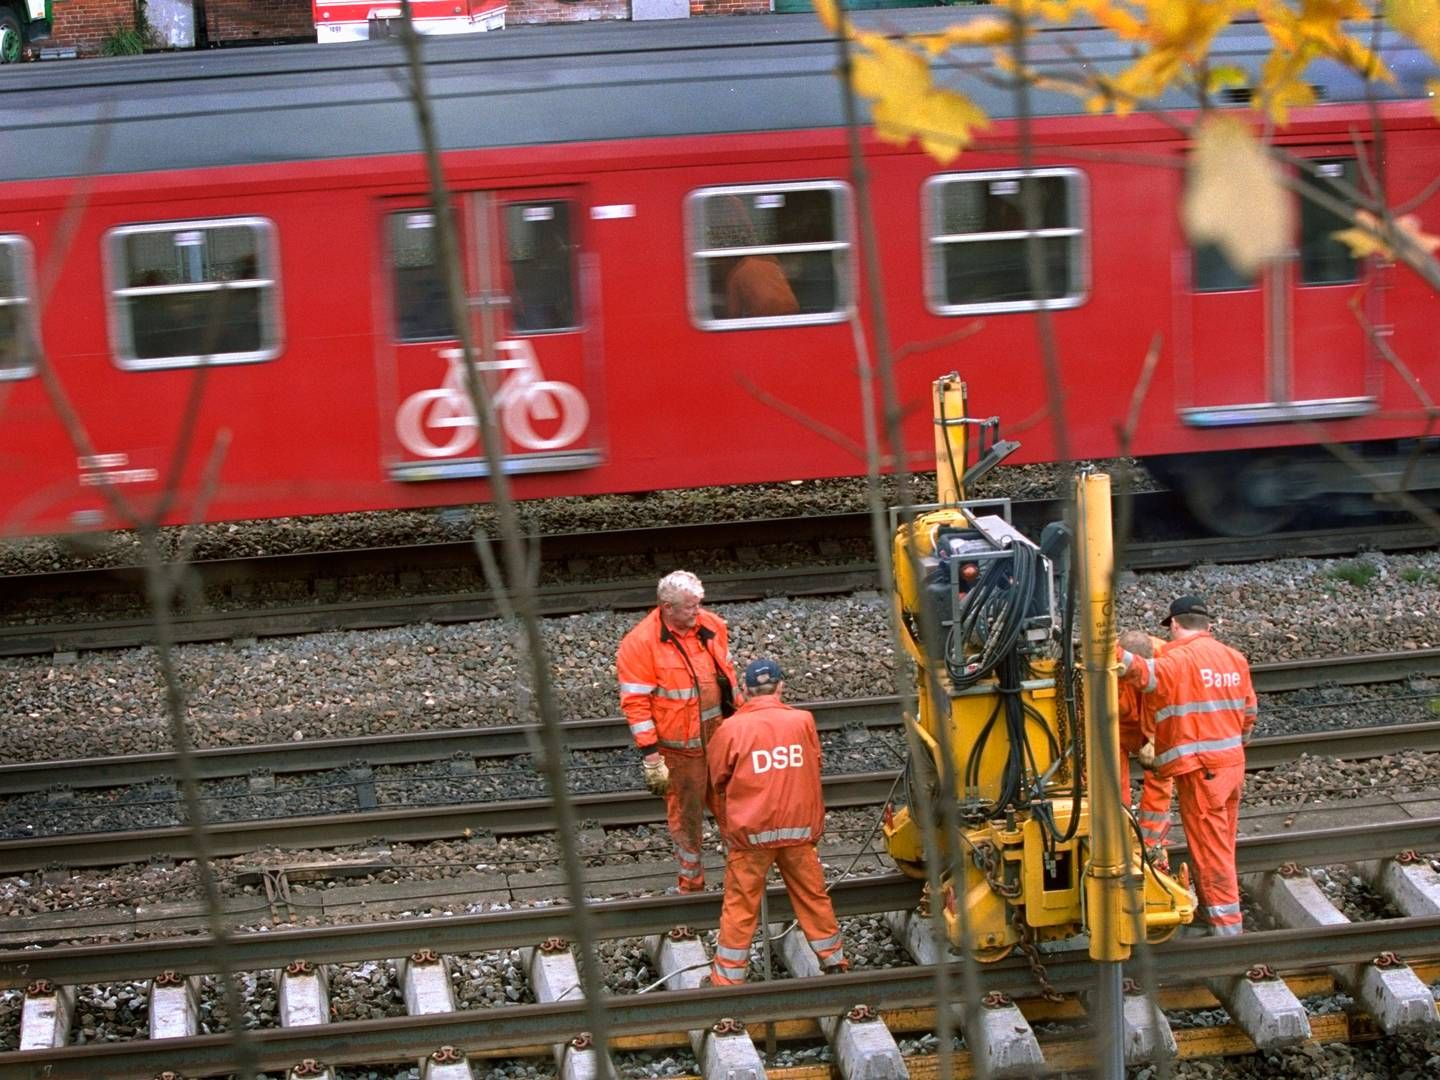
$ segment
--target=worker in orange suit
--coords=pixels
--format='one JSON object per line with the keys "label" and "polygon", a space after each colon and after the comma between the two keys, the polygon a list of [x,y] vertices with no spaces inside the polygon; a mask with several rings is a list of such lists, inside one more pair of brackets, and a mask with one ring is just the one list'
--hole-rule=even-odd
{"label": "worker in orange suit", "polygon": [[1187,595],[1173,601],[1166,621],[1171,639],[1160,656],[1150,659],[1117,646],[1123,678],[1137,686],[1154,707],[1153,765],[1163,777],[1174,779],[1199,898],[1213,935],[1238,935],[1243,929],[1235,858],[1239,806],[1244,780],[1245,762],[1244,745],[1251,739],[1258,704],[1245,656],[1211,637],[1209,612],[1202,597]]}
{"label": "worker in orange suit", "polygon": [[641,754],[646,787],[666,800],[668,828],[674,843],[678,867],[677,892],[700,892],[706,887],[701,859],[704,811],[708,806],[718,822],[722,814],[707,774],[704,746],[724,717],[734,711],[736,677],[730,658],[726,621],[701,606],[704,595],[703,583],[691,572],[680,570],[663,577],[657,585],[657,606],[623,638],[617,654],[617,669],[621,706],[635,744]]}
{"label": "worker in orange suit", "polygon": [[[1128,807],[1130,800],[1130,780],[1129,757],[1136,754],[1153,765],[1155,729],[1153,707],[1134,682],[1122,680],[1119,686],[1120,789]],[[1145,767],[1143,774],[1138,820],[1144,846],[1153,861],[1162,868],[1168,867],[1166,848],[1170,826],[1170,815],[1175,783],[1152,767]],[[1152,658],[1163,652],[1164,642],[1141,631],[1131,630],[1121,634],[1119,640],[1121,648],[1141,657]]]}
{"label": "worker in orange suit", "polygon": [[710,980],[715,986],[744,983],[769,868],[777,864],[802,931],[826,972],[848,970],[840,930],[826,886],[816,846],[824,827],[820,745],[813,715],[783,703],[784,676],[773,659],[756,659],[744,670],[747,700],[710,740],[707,755],[712,781],[723,796],[725,809],[721,832],[728,848],[720,926]]}

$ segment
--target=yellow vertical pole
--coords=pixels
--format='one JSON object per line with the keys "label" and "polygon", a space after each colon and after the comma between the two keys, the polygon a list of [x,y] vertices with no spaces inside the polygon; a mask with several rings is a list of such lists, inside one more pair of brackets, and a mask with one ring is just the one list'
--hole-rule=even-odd
{"label": "yellow vertical pole", "polygon": [[1104,1080],[1123,1080],[1123,962],[1131,952],[1121,938],[1130,850],[1126,833],[1118,781],[1119,745],[1115,648],[1116,632],[1112,586],[1114,556],[1109,475],[1086,470],[1078,477],[1076,494],[1083,558],[1081,569],[1085,607],[1081,630],[1085,670],[1086,762],[1090,835],[1090,858],[1085,886],[1091,957],[1098,963],[1095,1018],[1097,1075]]}
{"label": "yellow vertical pole", "polygon": [[937,501],[944,505],[954,504],[964,499],[965,495],[961,481],[966,465],[968,446],[968,427],[963,423],[967,406],[965,385],[955,371],[936,380],[932,385],[932,403],[935,428],[935,444],[937,479]]}

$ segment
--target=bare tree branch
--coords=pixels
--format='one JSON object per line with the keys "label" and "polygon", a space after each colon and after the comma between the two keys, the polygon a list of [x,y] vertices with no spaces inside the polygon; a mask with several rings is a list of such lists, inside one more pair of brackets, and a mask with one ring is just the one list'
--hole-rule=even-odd
{"label": "bare tree branch", "polygon": [[[549,662],[533,589],[527,580],[525,547],[503,463],[505,452],[488,389],[479,376],[460,259],[453,228],[454,222],[425,75],[420,41],[410,0],[402,0],[402,39],[409,68],[418,127],[437,224],[436,233],[440,259],[445,272],[451,317],[463,350],[465,385],[481,436],[510,588],[510,600],[527,646],[544,751],[543,770],[551,791],[580,963],[580,974],[590,1032],[602,1052],[596,1055],[602,1080],[611,1080],[608,1022],[602,1000],[606,988],[598,959],[593,915],[588,907],[585,869],[574,842],[578,824],[564,769],[565,755],[558,708],[554,695]],[[482,325],[487,351],[494,351],[493,313],[486,306],[482,311]]]}

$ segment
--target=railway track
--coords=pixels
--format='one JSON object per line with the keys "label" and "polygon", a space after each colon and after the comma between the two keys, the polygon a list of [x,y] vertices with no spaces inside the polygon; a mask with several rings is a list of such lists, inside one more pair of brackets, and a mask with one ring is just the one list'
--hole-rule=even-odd
{"label": "railway track", "polygon": [[[177,642],[231,640],[413,624],[471,622],[500,616],[497,596],[480,586],[472,544],[452,543],[195,562],[190,567],[198,591],[227,595],[234,608],[180,612],[174,617],[173,630]],[[654,575],[597,581],[596,559],[639,556],[669,566],[677,553],[721,549],[731,552],[739,571],[705,574],[709,602],[737,602],[777,596],[833,595],[874,588],[878,569],[867,558],[838,561],[844,544],[864,542],[871,534],[868,514],[851,514],[543,536],[540,561],[564,569],[565,580],[540,586],[536,599],[541,614],[554,616],[594,610],[635,610],[653,606]],[[1344,528],[1289,533],[1254,539],[1212,538],[1135,541],[1126,547],[1126,565],[1134,569],[1171,569],[1207,562],[1259,561],[1267,558],[1344,555],[1364,550],[1402,550],[1434,546],[1435,533],[1419,525],[1390,525],[1367,530]],[[140,646],[151,640],[150,619],[142,613],[96,621],[54,623],[14,622],[0,627],[0,657]],[[124,567],[5,577],[0,583],[12,604],[109,593],[144,594],[142,568]],[[257,584],[279,581],[308,582],[311,594],[303,604],[247,607],[246,598]],[[756,566],[765,546],[809,546],[827,561],[779,568]],[[1014,514],[1030,531],[1062,512],[1056,501],[1017,502]],[[335,600],[344,580],[380,579],[402,594]],[[464,571],[477,588],[415,595],[427,575]],[[1148,493],[1137,514],[1160,521],[1173,520],[1168,493]]]}
{"label": "railway track", "polygon": [[[513,836],[554,830],[549,803],[546,798],[382,807],[376,793],[375,765],[445,760],[459,777],[475,769],[477,760],[523,754],[534,749],[535,727],[516,726],[204,750],[196,753],[196,774],[205,781],[260,774],[272,782],[275,774],[338,770],[334,786],[353,786],[359,811],[211,823],[216,855],[241,855],[260,848],[322,847],[364,842],[373,838],[409,842],[444,839],[480,831]],[[158,852],[186,858],[191,842],[186,825],[34,836],[0,841],[0,872],[14,872],[48,865],[103,866],[146,860]],[[1250,769],[1276,768],[1305,755],[1362,760],[1409,751],[1440,751],[1440,723],[1418,723],[1264,738],[1251,743],[1247,757]],[[173,785],[176,765],[173,754],[153,754],[0,767],[0,794],[11,796],[49,790],[52,796],[80,789],[161,782]],[[1262,692],[1338,683],[1375,683],[1440,672],[1440,650],[1256,665],[1255,683]],[[864,732],[899,725],[898,700],[891,697],[811,704],[823,732]],[[644,793],[629,791],[575,796],[581,817],[611,828],[653,823],[658,804]],[[841,808],[882,804],[893,790],[897,773],[888,770],[832,775],[825,779],[827,806]],[[571,750],[623,749],[629,737],[618,719],[567,723],[566,741]]]}
{"label": "railway track", "polygon": [[[1251,932],[1237,938],[1176,941],[1150,951],[1148,961],[1161,1009],[1225,1006],[1239,1025],[1199,1035],[1175,1032],[1182,1056],[1217,1052],[1217,1040],[1239,1048],[1282,1046],[1316,1034],[1307,1020],[1304,1033],[1281,1031],[1286,994],[1304,1014],[1296,994],[1326,992],[1338,981],[1367,977],[1371,967],[1428,981],[1440,978],[1440,915],[1416,914],[1408,904],[1404,917],[1310,929]],[[699,1045],[714,1037],[732,1037],[755,1050],[745,1026],[774,1022],[787,1038],[814,1038],[822,1029],[813,1020],[841,1016],[853,1023],[880,1023],[889,1034],[934,1030],[935,974],[923,961],[916,966],[822,978],[793,978],[735,988],[692,989],[697,972],[676,991],[606,997],[603,1004],[617,1050],[684,1045],[687,1030],[709,1080],[722,1080]],[[448,956],[530,946],[527,965],[575,965],[567,943],[570,910],[562,904],[482,914],[240,934],[224,946],[235,971],[275,971],[295,1002],[323,981],[323,966],[395,957],[407,1000],[419,1003],[421,983],[443,984]],[[564,994],[560,1000],[471,1011],[448,1009],[380,1020],[298,1026],[252,1033],[262,1068],[288,1071],[308,1059],[320,1068],[422,1059],[466,1072],[421,1071],[424,1077],[472,1076],[465,1058],[558,1055],[563,1064],[575,1050],[596,1052],[576,1036],[588,1025],[584,1002]],[[25,988],[28,1000],[65,1009],[66,986],[150,979],[151,1018],[196,976],[215,972],[216,943],[203,935],[188,938],[0,952],[0,988]],[[168,1038],[0,1053],[0,1077],[151,1078],[163,1070],[190,1077],[228,1073],[239,1066],[228,1035],[196,1036],[192,1025]],[[599,938],[647,938],[655,968],[679,973],[676,956],[705,954],[695,931],[718,924],[720,893],[600,902],[589,905]],[[1407,836],[1382,823],[1241,840],[1241,873],[1272,873],[1297,859],[1320,865],[1384,856]],[[1033,1001],[1040,990],[1029,962],[1013,957],[982,969],[987,1008],[1013,1011],[1012,1044],[1032,1035],[1027,1018],[1084,1018],[1083,1007],[1072,1000],[1057,1005]],[[885,912],[897,935],[920,896],[918,883],[896,874],[838,881],[831,892],[841,916]],[[1067,994],[1086,990],[1095,976],[1086,951],[1072,946],[1047,950],[1042,961],[1048,985]],[[1080,1048],[1074,1040],[1038,1045],[1026,1076],[1068,1066]],[[1313,1017],[1324,1038],[1365,1034],[1365,1022],[1353,1016],[1340,1025]],[[1436,1023],[1434,1000],[1428,997],[1429,1016],[1381,1016],[1379,1023],[1396,1030]],[[866,1075],[837,1042],[837,1065],[842,1077]],[[776,922],[792,917],[783,888],[769,896]],[[1418,823],[1433,844],[1440,821]],[[58,1043],[66,1024],[38,1030]],[[324,1076],[324,1072],[289,1071],[286,1076]],[[436,1053],[441,1046],[463,1048],[463,1054]],[[717,1025],[726,1017],[741,1017],[742,1024]],[[1266,1007],[1247,1008],[1260,995]]]}
{"label": "railway track", "polygon": [[[507,725],[204,749],[194,753],[196,775],[201,781],[250,776],[261,769],[275,775],[349,768],[360,763],[369,767],[519,756],[534,752],[539,729],[532,725]],[[1259,693],[1276,693],[1330,685],[1370,685],[1440,675],[1440,648],[1256,664],[1251,671]],[[77,790],[176,780],[179,768],[172,753],[150,753],[0,766],[0,798],[42,791],[61,785]],[[807,703],[823,733],[899,726],[899,699],[892,695],[871,698]],[[564,742],[569,751],[620,750],[631,746],[628,730],[619,718],[572,720],[563,724]],[[1379,754],[1405,748],[1397,741],[1408,736],[1399,728],[1393,737],[1376,728],[1369,734],[1337,732],[1312,736],[1320,748],[1348,746],[1343,756],[1367,756],[1371,747],[1386,747]],[[1251,755],[1269,753],[1264,747],[1287,745],[1283,740],[1258,740],[1250,749]]]}
{"label": "railway track", "polygon": [[[1406,918],[1338,927],[1249,933],[1237,941],[1175,941],[1151,954],[1161,1008],[1212,1008],[1218,999],[1240,1019],[1225,1028],[1173,1033],[1181,1057],[1246,1050],[1267,1038],[1276,1018],[1248,1012],[1236,994],[1330,992],[1335,971],[1364,970],[1377,955],[1400,954],[1426,980],[1440,979],[1440,920],[1409,912]],[[704,1031],[720,1018],[738,1016],[752,1026],[773,1021],[786,1038],[816,1039],[824,1031],[813,1019],[845,1013],[862,1003],[892,1035],[934,1030],[934,977],[929,968],[917,967],[820,980],[793,979],[735,990],[701,990],[606,999],[618,1050],[684,1046],[688,1028]],[[580,1002],[562,1002],[258,1032],[262,1068],[289,1069],[287,1077],[334,1075],[293,1069],[309,1059],[318,1068],[426,1059],[426,1077],[471,1076],[469,1060],[545,1054],[551,1045],[566,1045],[587,1022]],[[230,945],[232,966],[241,971],[273,970],[300,986],[325,966],[401,957],[396,977],[407,980],[447,971],[445,957],[548,941],[567,932],[567,907],[549,904],[495,913],[242,934]],[[1393,863],[1408,849],[1434,848],[1440,829],[1433,795],[1412,802],[1348,804],[1340,828],[1294,830],[1292,813],[1273,811],[1253,818],[1265,835],[1242,835],[1237,861],[1241,874],[1274,879],[1286,864]],[[198,937],[0,952],[0,988],[24,986],[41,1011],[51,1001],[63,1006],[67,986],[151,979],[152,1010],[169,991],[194,987],[193,977],[215,971],[213,942]],[[182,1076],[214,1075],[234,1068],[234,1049],[226,1037],[194,1035],[193,1028],[174,1040],[41,1049],[0,1056],[0,1076],[153,1077],[162,1067]],[[599,902],[593,907],[601,938],[664,935],[678,925],[704,928],[718,922],[718,894]],[[1371,682],[1433,672],[1437,660],[1429,653],[1260,667],[1256,682],[1265,689]],[[834,890],[839,913],[903,912],[915,904],[917,885],[904,877],[886,874],[841,881]],[[1324,742],[1350,756],[1440,746],[1440,724],[1332,733]],[[890,789],[892,774],[834,778],[826,794],[830,805],[879,802]],[[1044,963],[1049,983],[1065,992],[1082,989],[1093,975],[1085,953],[1046,952]],[[1037,992],[1031,968],[1013,960],[984,969],[985,990],[1022,999]],[[1313,735],[1253,742],[1251,764],[1271,768],[1301,753],[1324,753],[1323,744]],[[1027,1018],[1084,1020],[1082,1005],[992,998],[993,1006],[1012,1010],[1029,1033]],[[1093,1050],[1087,1040],[1037,1040],[1043,1064],[1025,1075],[1076,1066]],[[1378,1026],[1364,1017],[1308,1018],[1311,1038],[1346,1040],[1378,1034]],[[58,858],[73,865],[113,864],[129,838],[109,834],[77,841],[96,846],[87,857],[78,845]],[[890,702],[866,701],[836,709],[828,726],[881,721]],[[581,807],[580,814],[606,823],[623,821],[627,799],[611,796]],[[232,832],[216,827],[219,853],[247,851],[275,839]],[[541,807],[494,807],[502,833]],[[327,827],[310,820],[299,825],[296,846],[313,847]],[[150,831],[133,837],[140,858],[156,851],[157,835]],[[0,873],[33,861],[0,847]],[[654,817],[654,799],[628,799],[646,820]],[[777,920],[789,917],[788,902],[780,891],[771,898]],[[754,1048],[745,1030],[726,1025],[727,1035]],[[935,1063],[923,1057],[906,1059],[921,1075]],[[907,922],[901,915],[890,917],[897,939]],[[454,829],[475,808],[455,808]],[[375,828],[360,828],[352,839],[373,838]],[[1440,877],[1436,884],[1427,902],[1440,905]],[[1262,971],[1258,983],[1244,978],[1246,971]],[[86,932],[71,925],[62,938]],[[453,733],[481,738],[493,732]]]}
{"label": "railway track", "polygon": [[[208,831],[213,856],[238,856],[261,849],[313,849],[383,841],[415,843],[480,834],[516,836],[554,832],[551,800],[542,798],[368,809],[357,812],[212,822]],[[0,841],[0,874],[11,874],[48,866],[103,867],[162,858],[193,858],[191,830],[185,825],[154,828],[48,835]],[[1297,759],[1301,754],[1357,758],[1375,757],[1407,751],[1440,751],[1440,722],[1355,730],[1325,740],[1309,734],[1254,741],[1247,765],[1250,769],[1273,768]],[[578,818],[606,829],[656,824],[663,805],[645,792],[625,792],[572,796]],[[830,809],[881,806],[893,795],[898,775],[895,770],[830,775],[824,779],[825,801]],[[1425,846],[1424,834],[1413,834],[1411,845]]]}

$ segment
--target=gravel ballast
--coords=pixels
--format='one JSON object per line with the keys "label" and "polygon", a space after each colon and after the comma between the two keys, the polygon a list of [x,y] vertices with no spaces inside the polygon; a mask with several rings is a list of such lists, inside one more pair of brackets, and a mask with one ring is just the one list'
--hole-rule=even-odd
{"label": "gravel ballast", "polygon": [[[174,653],[188,693],[187,719],[197,746],[215,746],[517,722],[527,718],[529,676],[509,627],[497,621],[453,626],[420,625],[373,631],[317,634],[240,646],[209,644],[182,646]],[[1206,595],[1217,617],[1216,635],[1244,650],[1253,662],[1430,647],[1440,641],[1440,614],[1432,601],[1440,572],[1440,552],[1341,560],[1302,559],[1141,575],[1121,584],[1119,625],[1157,629],[1172,596],[1189,591]],[[166,750],[170,743],[154,651],[138,649],[81,654],[75,664],[57,664],[43,657],[0,660],[0,709],[16,720],[0,736],[0,763]],[[731,627],[732,652],[739,663],[761,654],[776,656],[787,672],[791,700],[843,698],[894,692],[894,656],[888,630],[889,600],[877,592],[830,599],[772,600],[715,606]],[[559,707],[566,718],[607,717],[619,711],[612,659],[620,639],[636,620],[634,614],[594,613],[543,620]],[[1358,563],[1372,576],[1361,586],[1344,577]]]}

